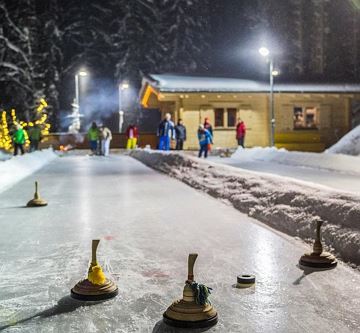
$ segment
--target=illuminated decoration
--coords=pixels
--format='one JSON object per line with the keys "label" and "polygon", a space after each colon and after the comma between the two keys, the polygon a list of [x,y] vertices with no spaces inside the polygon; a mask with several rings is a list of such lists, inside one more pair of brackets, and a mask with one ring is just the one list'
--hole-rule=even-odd
{"label": "illuminated decoration", "polygon": [[159,94],[154,88],[153,88],[149,85],[147,85],[145,92],[141,101],[141,105],[145,108],[148,108],[149,106],[148,104],[151,94],[155,94],[158,100]]}
{"label": "illuminated decoration", "polygon": [[12,148],[12,142],[9,131],[8,126],[7,119],[7,115],[6,111],[2,111],[1,115],[0,130],[0,149],[9,150]]}
{"label": "illuminated decoration", "polygon": [[[28,134],[26,130],[28,128],[30,128],[36,125],[40,126],[42,138],[48,135],[51,127],[51,124],[47,122],[48,116],[46,113],[46,109],[48,105],[45,99],[41,97],[39,104],[36,108],[37,113],[36,118],[31,121],[27,122],[17,119],[16,110],[12,108],[9,114],[10,121],[14,126],[19,125],[24,129],[25,141],[25,146],[29,146],[30,142]],[[0,149],[3,149],[7,151],[11,150],[13,148],[11,135],[8,126],[8,114],[6,111],[2,111],[1,115],[0,128]]]}

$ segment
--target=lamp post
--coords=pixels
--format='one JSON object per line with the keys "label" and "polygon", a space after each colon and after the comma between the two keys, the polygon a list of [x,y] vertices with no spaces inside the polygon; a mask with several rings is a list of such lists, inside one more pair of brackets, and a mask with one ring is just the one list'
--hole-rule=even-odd
{"label": "lamp post", "polygon": [[88,75],[89,74],[85,71],[82,70],[77,73],[76,72],[75,79],[75,103],[78,107],[79,112],[80,114],[80,110],[79,91],[79,77],[84,77]]}
{"label": "lamp post", "polygon": [[129,88],[129,83],[126,81],[125,81],[119,84],[119,133],[121,133],[124,119],[124,111],[122,110],[123,106],[122,103],[123,91]]}
{"label": "lamp post", "polygon": [[269,51],[266,47],[262,47],[259,49],[259,53],[269,61],[270,86],[269,104],[270,118],[270,128],[271,126],[270,135],[270,145],[273,146],[275,145],[275,124],[274,103],[274,76],[276,76],[280,73],[276,70],[274,70],[273,62],[273,58]]}
{"label": "lamp post", "polygon": [[72,103],[73,111],[71,117],[73,119],[69,129],[70,132],[77,133],[80,131],[81,124],[80,123],[80,115],[81,117],[80,110],[80,105],[79,94],[80,96],[79,87],[79,77],[84,77],[88,75],[87,71],[81,70],[79,72],[75,74],[75,99],[73,105]]}

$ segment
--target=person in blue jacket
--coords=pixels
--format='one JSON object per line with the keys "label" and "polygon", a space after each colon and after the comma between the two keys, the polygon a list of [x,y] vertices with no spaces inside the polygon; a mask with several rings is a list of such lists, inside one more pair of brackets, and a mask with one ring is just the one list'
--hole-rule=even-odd
{"label": "person in blue jacket", "polygon": [[171,116],[168,112],[165,116],[165,119],[161,121],[158,127],[157,135],[159,138],[159,144],[158,149],[161,150],[166,150],[166,151],[170,150],[170,145],[171,139],[175,139],[175,129],[174,124],[171,120]]}
{"label": "person in blue jacket", "polygon": [[198,134],[198,138],[200,146],[199,154],[198,157],[201,158],[203,153],[204,153],[204,158],[207,158],[209,144],[213,144],[212,137],[212,136],[209,130],[205,129],[204,125],[202,124],[199,125]]}

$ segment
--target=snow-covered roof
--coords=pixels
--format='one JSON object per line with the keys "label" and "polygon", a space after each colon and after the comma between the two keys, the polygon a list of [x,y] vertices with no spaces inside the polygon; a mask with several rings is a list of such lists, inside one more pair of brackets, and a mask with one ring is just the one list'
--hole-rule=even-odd
{"label": "snow-covered roof", "polygon": [[[191,76],[187,76],[164,74],[150,74],[146,81],[150,83],[154,88],[161,92],[269,92],[269,83],[258,81],[228,78],[205,77]],[[288,84],[274,84],[274,92],[322,93],[328,92],[343,93],[360,93],[360,84],[298,84],[294,83]]]}

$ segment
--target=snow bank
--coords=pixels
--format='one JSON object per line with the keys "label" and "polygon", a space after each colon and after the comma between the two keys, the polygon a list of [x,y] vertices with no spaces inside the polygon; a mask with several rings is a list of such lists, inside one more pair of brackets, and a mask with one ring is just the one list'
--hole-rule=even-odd
{"label": "snow bank", "polygon": [[244,149],[240,146],[231,157],[231,159],[244,162],[251,161],[261,161],[281,164],[302,167],[307,167],[317,169],[321,169],[346,173],[360,175],[360,161],[359,157],[337,154],[302,152],[288,151],[284,149],[278,149],[274,147],[268,148],[270,147],[262,148],[263,147],[248,148]]}
{"label": "snow bank", "polygon": [[0,163],[0,192],[2,192],[24,178],[28,176],[38,170],[46,164],[55,159],[57,156],[52,149],[45,149],[47,150],[38,151],[20,156],[14,157],[6,161]]}
{"label": "snow bank", "polygon": [[[327,153],[338,154],[342,154],[353,155],[357,156],[360,155],[360,124],[348,133],[334,145],[331,147],[326,151]],[[359,161],[358,164],[360,164]]]}
{"label": "snow bank", "polygon": [[0,152],[0,162],[10,159],[12,155],[8,154],[9,153],[5,153],[1,151]]}
{"label": "snow bank", "polygon": [[229,201],[237,209],[281,231],[294,236],[298,236],[306,240],[313,239],[314,235],[315,220],[320,217],[326,222],[322,228],[324,242],[345,260],[360,265],[360,196],[333,190],[323,186],[310,186],[305,182],[293,180],[286,178],[237,169],[232,167],[209,162],[190,156],[177,153],[165,154],[159,152],[140,150],[134,150],[130,155],[150,167],[168,174],[195,188],[203,191],[217,198]]}

